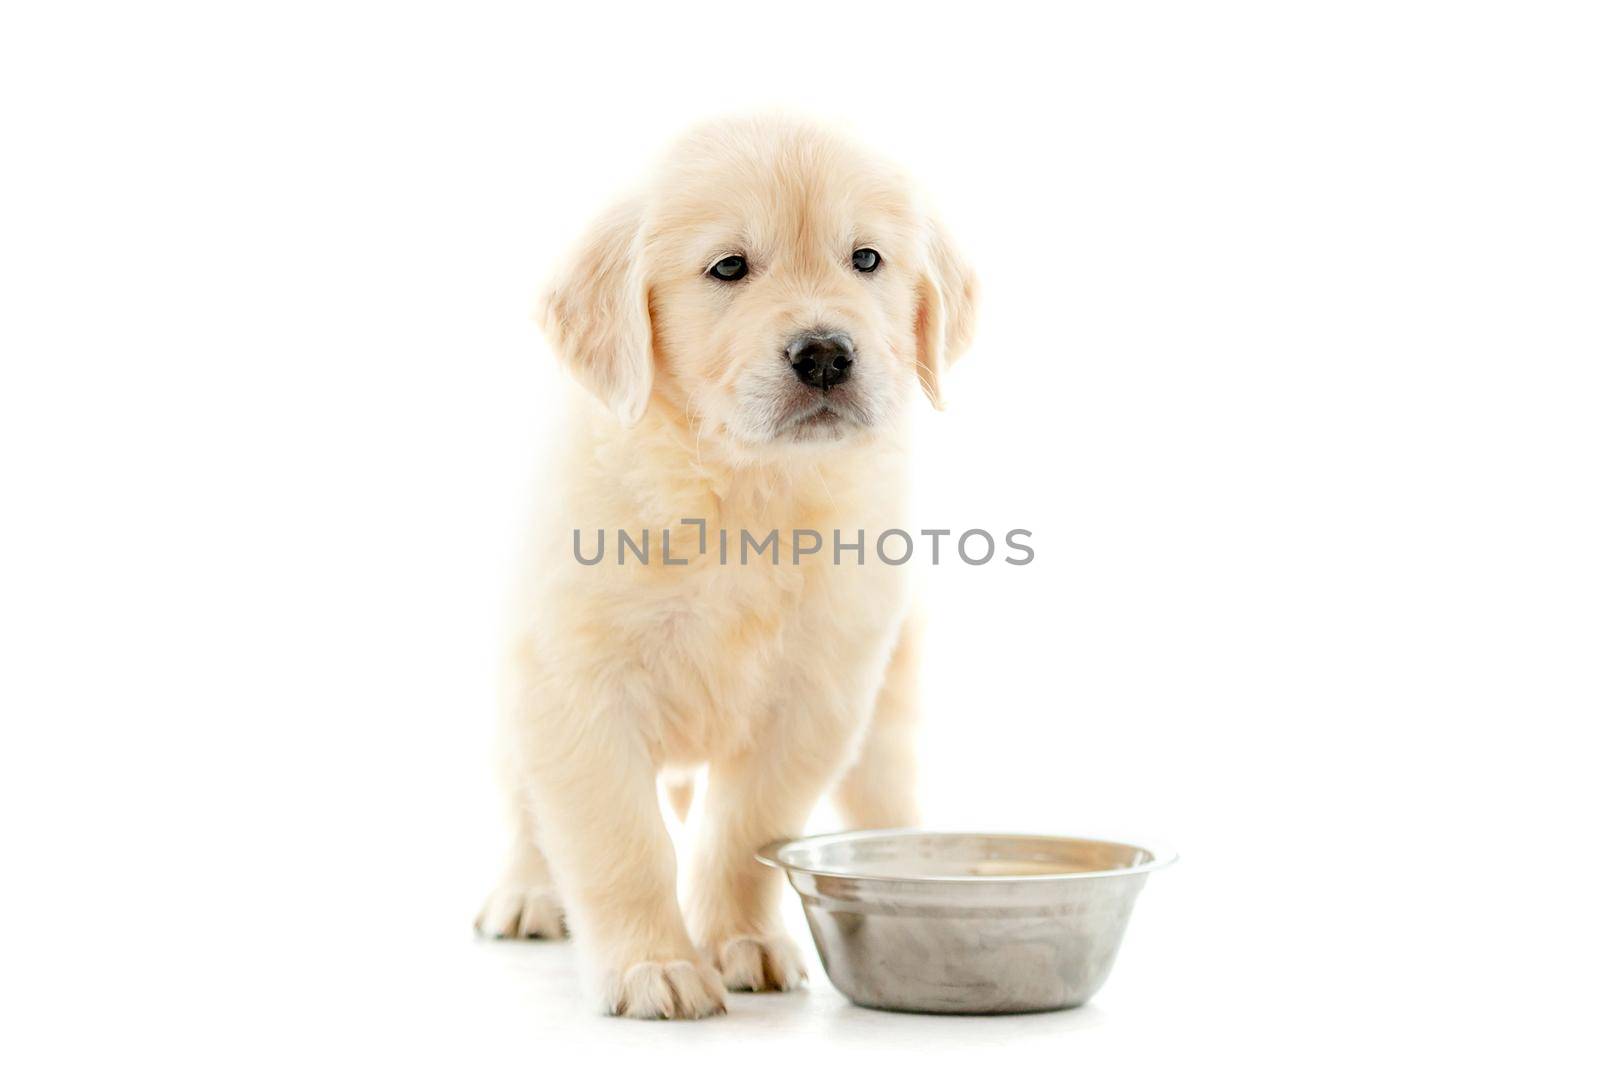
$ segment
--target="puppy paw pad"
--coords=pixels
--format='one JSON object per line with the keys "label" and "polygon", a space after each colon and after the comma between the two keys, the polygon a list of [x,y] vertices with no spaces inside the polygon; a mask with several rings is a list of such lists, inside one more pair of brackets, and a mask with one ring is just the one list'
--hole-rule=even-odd
{"label": "puppy paw pad", "polygon": [[716,960],[724,982],[731,991],[791,991],[803,985],[807,976],[798,951],[793,941],[784,935],[752,936],[734,937],[723,942],[717,951]]}
{"label": "puppy paw pad", "polygon": [[482,935],[497,939],[561,939],[567,935],[564,911],[558,897],[550,887],[502,886],[489,895],[473,926]]}
{"label": "puppy paw pad", "polygon": [[692,1020],[725,1013],[725,992],[722,984],[711,970],[699,962],[686,960],[640,962],[626,969],[612,986],[607,1008],[611,1014],[639,1019],[665,1019]]}

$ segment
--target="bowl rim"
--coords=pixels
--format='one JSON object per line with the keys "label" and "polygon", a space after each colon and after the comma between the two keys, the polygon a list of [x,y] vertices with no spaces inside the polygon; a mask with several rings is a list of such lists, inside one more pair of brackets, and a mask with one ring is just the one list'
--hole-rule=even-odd
{"label": "bowl rim", "polygon": [[[788,873],[876,882],[905,882],[959,884],[1030,884],[1084,880],[1145,874],[1170,865],[1178,860],[1177,852],[1164,846],[1128,843],[1122,840],[1096,837],[980,830],[962,831],[943,829],[894,828],[846,831],[775,840],[757,849],[755,856],[760,863]],[[783,858],[783,850],[798,845],[820,845],[857,840],[893,838],[908,836],[943,837],[992,837],[1028,841],[1074,841],[1133,848],[1147,853],[1151,858],[1134,866],[1094,870],[1031,874],[973,875],[889,874],[820,869],[798,865]]]}

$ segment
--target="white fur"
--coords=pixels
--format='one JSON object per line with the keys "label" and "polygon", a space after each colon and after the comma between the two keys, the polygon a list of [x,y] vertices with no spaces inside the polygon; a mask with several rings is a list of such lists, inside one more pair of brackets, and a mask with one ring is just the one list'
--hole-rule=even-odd
{"label": "white fur", "polygon": [[[971,336],[974,281],[898,175],[859,148],[811,125],[769,118],[708,126],[677,144],[644,190],[599,221],[563,270],[544,310],[555,352],[592,395],[575,396],[534,537],[507,687],[505,771],[516,835],[507,872],[480,915],[479,929],[500,936],[558,936],[565,907],[604,1009],[629,1016],[695,1018],[722,1011],[724,989],[792,989],[805,977],[798,953],[778,923],[779,881],[752,858],[763,842],[800,833],[814,804],[831,786],[845,817],[858,826],[914,823],[915,630],[905,570],[878,562],[871,543],[882,529],[903,525],[909,452],[904,419],[918,384],[937,403],[939,374]],[[781,352],[789,337],[816,325],[846,330],[858,351],[839,425],[801,434],[783,421],[807,397]],[[657,798],[658,773],[709,763],[703,838],[694,853],[691,897],[682,911],[675,896],[676,862]],[[617,565],[614,536],[600,565],[584,566],[572,557],[572,530],[651,532],[651,563]],[[738,563],[739,530],[761,537],[778,528],[781,560]],[[749,257],[752,275],[732,285],[706,279],[707,262],[734,250]],[[831,562],[833,528],[868,538],[864,564]],[[825,551],[793,564],[791,530],[820,531]],[[884,267],[867,277],[849,266],[853,246],[880,249]],[[688,565],[664,565],[659,548],[663,528]],[[707,521],[708,554],[697,554],[698,533],[683,518]],[[718,531],[730,532],[730,564],[718,563]]]}

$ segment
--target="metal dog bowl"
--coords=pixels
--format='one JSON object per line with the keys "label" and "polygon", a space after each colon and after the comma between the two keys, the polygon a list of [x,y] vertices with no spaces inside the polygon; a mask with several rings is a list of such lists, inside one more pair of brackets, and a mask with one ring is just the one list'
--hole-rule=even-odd
{"label": "metal dog bowl", "polygon": [[1064,837],[926,832],[896,829],[835,834],[770,844],[758,851],[760,861],[784,871],[800,896],[819,954],[830,980],[856,1004],[881,1009],[953,1014],[991,1014],[1042,1011],[1082,1005],[1101,987],[1110,972],[1135,900],[1150,872],[1173,861],[1171,853],[1121,843]]}

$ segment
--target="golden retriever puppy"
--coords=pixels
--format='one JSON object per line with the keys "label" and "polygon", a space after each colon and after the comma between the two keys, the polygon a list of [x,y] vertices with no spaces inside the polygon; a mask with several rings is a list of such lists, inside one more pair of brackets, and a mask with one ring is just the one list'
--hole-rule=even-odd
{"label": "golden retriever puppy", "polygon": [[[883,531],[904,526],[909,451],[906,420],[919,388],[938,406],[941,374],[969,342],[974,322],[975,279],[903,178],[861,148],[815,125],[770,117],[712,124],[677,142],[646,185],[595,223],[561,270],[543,308],[542,327],[578,386],[544,494],[510,668],[504,763],[516,833],[507,871],[478,918],[479,930],[498,937],[559,937],[570,919],[591,984],[609,1013],[648,1018],[697,1018],[723,1011],[725,990],[789,990],[805,979],[799,955],[779,923],[780,879],[752,858],[760,844],[802,832],[813,806],[830,787],[846,820],[860,827],[916,823],[912,745],[917,651],[903,541]],[[709,765],[687,906],[679,909],[675,857],[658,798],[658,777]]]}

